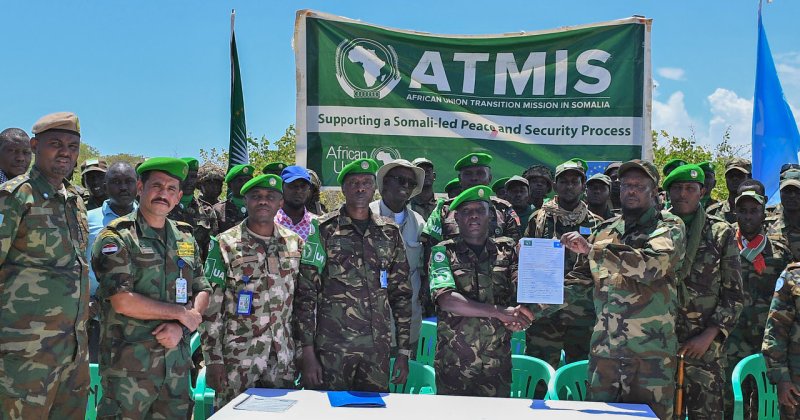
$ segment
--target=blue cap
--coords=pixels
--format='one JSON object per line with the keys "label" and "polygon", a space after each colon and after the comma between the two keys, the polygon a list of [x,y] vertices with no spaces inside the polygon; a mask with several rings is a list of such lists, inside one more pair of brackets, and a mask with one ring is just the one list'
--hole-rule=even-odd
{"label": "blue cap", "polygon": [[303,167],[295,165],[284,167],[281,173],[281,177],[284,183],[287,184],[299,179],[302,179],[310,183],[311,179],[309,172]]}

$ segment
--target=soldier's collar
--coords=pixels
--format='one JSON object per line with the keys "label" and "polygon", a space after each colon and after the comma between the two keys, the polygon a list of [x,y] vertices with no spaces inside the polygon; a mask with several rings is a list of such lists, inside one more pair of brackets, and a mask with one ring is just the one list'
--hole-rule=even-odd
{"label": "soldier's collar", "polygon": [[[137,208],[136,213],[136,222],[142,234],[142,236],[147,238],[161,240],[162,238],[157,231],[148,224],[142,215],[140,210]],[[164,227],[166,231],[167,237],[166,235],[167,242],[178,238],[178,234],[175,222],[170,219],[166,219]]]}

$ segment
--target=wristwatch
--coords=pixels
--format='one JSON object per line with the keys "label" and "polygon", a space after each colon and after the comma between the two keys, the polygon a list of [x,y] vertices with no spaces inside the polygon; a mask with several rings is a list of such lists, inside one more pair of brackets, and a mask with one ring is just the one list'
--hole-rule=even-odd
{"label": "wristwatch", "polygon": [[411,351],[410,350],[402,349],[400,350],[398,350],[398,354],[401,355],[405,356],[410,359],[411,355]]}

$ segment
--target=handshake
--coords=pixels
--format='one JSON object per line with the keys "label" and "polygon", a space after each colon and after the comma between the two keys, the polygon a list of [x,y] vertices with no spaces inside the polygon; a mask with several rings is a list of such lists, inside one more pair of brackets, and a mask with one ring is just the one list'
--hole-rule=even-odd
{"label": "handshake", "polygon": [[496,318],[503,322],[504,326],[510,330],[515,332],[517,331],[526,330],[531,324],[534,318],[533,314],[527,307],[520,305],[515,306],[517,307],[498,308],[498,314]]}

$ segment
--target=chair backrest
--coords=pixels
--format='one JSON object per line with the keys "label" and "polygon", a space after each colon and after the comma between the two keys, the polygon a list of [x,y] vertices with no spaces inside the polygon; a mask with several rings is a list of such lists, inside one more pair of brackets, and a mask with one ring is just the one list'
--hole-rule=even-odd
{"label": "chair backrest", "polygon": [[86,420],[93,420],[96,418],[97,406],[101,400],[103,394],[102,390],[101,381],[98,364],[89,364],[90,380],[90,386],[89,388],[87,405],[85,417]]}
{"label": "chair backrest", "polygon": [[549,384],[548,399],[555,400],[569,400],[584,401],[586,398],[586,390],[588,386],[588,361],[584,360],[568,364],[559,368],[555,373]]}
{"label": "chair backrest", "polygon": [[752,377],[756,384],[758,397],[758,419],[763,420],[780,419],[779,406],[777,392],[777,387],[770,382],[766,373],[767,369],[764,356],[760,353],[749,356],[741,360],[734,369],[732,375],[732,383],[734,398],[734,420],[740,419],[744,419],[744,398],[742,390],[742,384],[746,381],[748,377]]}
{"label": "chair backrest", "polygon": [[532,399],[537,386],[541,381],[546,387],[556,372],[548,363],[536,358],[528,356],[512,354],[512,373],[511,398],[523,398]]}
{"label": "chair backrest", "polygon": [[[413,360],[409,360],[409,374],[404,384],[393,384],[390,377],[389,387],[389,391],[393,393],[418,394],[436,394],[436,389],[435,372],[433,367],[424,364]],[[390,372],[392,372],[394,366],[395,358],[390,358]]]}
{"label": "chair backrest", "polygon": [[517,331],[512,334],[511,345],[512,355],[524,355],[526,348],[526,334],[524,330],[522,331]]}
{"label": "chair backrest", "polygon": [[416,355],[415,360],[419,362],[432,367],[434,363],[437,334],[437,323],[429,321],[423,320],[421,326]]}

